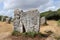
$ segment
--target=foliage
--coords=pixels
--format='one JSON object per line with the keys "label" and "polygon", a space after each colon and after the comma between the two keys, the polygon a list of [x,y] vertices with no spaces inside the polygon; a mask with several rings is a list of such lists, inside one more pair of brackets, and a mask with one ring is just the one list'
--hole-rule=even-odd
{"label": "foliage", "polygon": [[43,34],[39,32],[38,33],[34,32],[29,32],[21,33],[17,31],[13,31],[12,35],[15,36],[22,36],[34,38],[36,36],[43,37],[47,37],[46,34]]}
{"label": "foliage", "polygon": [[21,35],[20,32],[19,32],[15,30],[12,32],[13,37],[14,36],[18,36]]}
{"label": "foliage", "polygon": [[8,18],[8,16],[2,16],[4,17],[3,21],[6,21],[6,18]]}
{"label": "foliage", "polygon": [[45,16],[47,18],[45,19],[52,20],[59,20],[60,18],[60,9],[56,10],[58,11],[54,11],[48,10],[50,11],[43,12],[39,15],[42,17]]}
{"label": "foliage", "polygon": [[24,36],[28,36],[32,38],[33,38],[38,34],[35,32],[27,32],[23,33]]}
{"label": "foliage", "polygon": [[3,16],[1,14],[0,17],[0,21],[1,21]]}
{"label": "foliage", "polygon": [[45,34],[43,34],[39,32],[38,33],[34,32],[26,32],[22,34],[25,36],[27,36],[33,38],[36,36],[39,36],[40,38],[43,37],[47,37],[47,35]]}
{"label": "foliage", "polygon": [[[5,19],[8,18],[8,16],[4,16],[0,15],[0,20],[1,22],[3,17],[3,22],[7,20]],[[13,17],[9,17],[10,18],[9,20],[9,24],[11,22],[12,18]]]}

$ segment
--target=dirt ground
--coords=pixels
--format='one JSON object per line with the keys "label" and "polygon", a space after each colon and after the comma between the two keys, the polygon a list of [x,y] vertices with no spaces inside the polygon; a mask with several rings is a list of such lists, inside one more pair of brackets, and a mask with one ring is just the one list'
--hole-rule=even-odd
{"label": "dirt ground", "polygon": [[13,25],[11,24],[9,24],[5,22],[0,22],[0,40],[2,40],[4,38],[9,36],[10,34],[11,36],[11,32],[13,31]]}
{"label": "dirt ground", "polygon": [[[11,36],[11,32],[13,31],[13,25],[11,24],[9,24],[5,22],[0,22],[0,40],[13,40],[9,38],[5,39],[4,38],[9,36],[10,34]],[[40,31],[41,33],[45,33],[45,31],[50,30],[54,32],[55,34],[60,35],[60,30],[59,32],[60,28],[60,27],[57,26],[57,21],[53,20],[51,20],[47,21],[48,25],[46,26],[40,26]],[[17,38],[17,37],[16,36],[16,38]]]}
{"label": "dirt ground", "polygon": [[49,31],[50,30],[55,33],[55,34],[60,35],[60,30],[59,32],[60,28],[58,25],[57,27],[57,21],[53,20],[51,20],[47,21],[48,25],[46,26],[41,26],[40,28],[40,32],[45,33],[45,31]]}
{"label": "dirt ground", "polygon": [[5,22],[0,22],[0,33],[5,32],[12,32],[13,28],[13,25],[11,24],[9,24]]}

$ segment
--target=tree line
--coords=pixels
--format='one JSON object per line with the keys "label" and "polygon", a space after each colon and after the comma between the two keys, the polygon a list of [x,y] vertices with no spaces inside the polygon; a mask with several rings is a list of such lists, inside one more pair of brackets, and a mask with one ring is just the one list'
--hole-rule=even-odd
{"label": "tree line", "polygon": [[[10,21],[12,20],[12,17],[11,17],[0,15],[0,21],[3,21],[3,22],[6,21],[6,18],[10,18],[9,22]],[[4,20],[2,20],[2,19],[3,19]]]}
{"label": "tree line", "polygon": [[60,18],[60,9],[59,9],[55,11],[53,11],[51,10],[40,13],[41,18],[42,17],[45,16],[47,20],[59,20]]}

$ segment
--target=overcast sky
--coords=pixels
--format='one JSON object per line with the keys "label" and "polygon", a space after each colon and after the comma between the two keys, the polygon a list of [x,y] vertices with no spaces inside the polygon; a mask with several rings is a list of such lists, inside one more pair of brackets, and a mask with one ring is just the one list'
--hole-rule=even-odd
{"label": "overcast sky", "polygon": [[41,12],[51,10],[58,10],[56,9],[60,8],[60,0],[0,0],[0,15],[4,15],[13,16],[14,12],[13,14],[14,9],[18,8],[21,9],[26,10],[34,8],[36,8]]}

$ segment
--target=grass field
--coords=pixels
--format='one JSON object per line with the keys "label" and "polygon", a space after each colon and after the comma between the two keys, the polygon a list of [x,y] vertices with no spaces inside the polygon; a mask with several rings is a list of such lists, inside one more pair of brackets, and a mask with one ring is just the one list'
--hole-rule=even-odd
{"label": "grass field", "polygon": [[57,26],[57,21],[53,20],[47,21],[48,25],[46,26],[42,26],[41,25],[40,32],[45,33],[45,31],[51,30],[53,32],[58,35],[60,35],[60,30],[59,32],[60,28],[60,27]]}
{"label": "grass field", "polygon": [[12,32],[13,28],[13,25],[11,24],[9,24],[5,22],[0,22],[0,33],[5,32]]}
{"label": "grass field", "polygon": [[[55,34],[60,35],[60,27],[57,26],[57,21],[53,20],[51,20],[47,21],[48,25],[46,26],[40,26],[40,32],[45,33],[45,31],[50,30],[54,32]],[[5,22],[0,22],[0,38],[6,37],[6,36],[10,35],[13,30],[13,24],[9,24]]]}
{"label": "grass field", "polygon": [[0,40],[4,40],[4,38],[9,36],[10,34],[11,36],[11,32],[13,31],[13,25],[11,24],[9,24],[5,22],[0,22]]}

